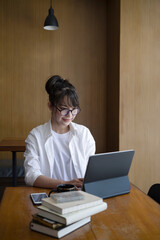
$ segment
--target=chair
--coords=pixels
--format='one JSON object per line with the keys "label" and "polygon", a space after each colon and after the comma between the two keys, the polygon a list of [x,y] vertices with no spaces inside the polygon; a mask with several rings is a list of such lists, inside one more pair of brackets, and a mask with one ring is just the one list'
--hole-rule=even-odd
{"label": "chair", "polygon": [[158,183],[154,184],[150,187],[150,188],[148,192],[148,196],[149,196],[158,203],[160,204],[160,184]]}

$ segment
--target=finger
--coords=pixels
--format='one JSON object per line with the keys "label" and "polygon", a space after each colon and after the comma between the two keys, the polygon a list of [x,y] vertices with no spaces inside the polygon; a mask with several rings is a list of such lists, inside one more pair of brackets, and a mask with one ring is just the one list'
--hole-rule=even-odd
{"label": "finger", "polygon": [[84,178],[78,178],[79,181],[83,182],[84,180]]}

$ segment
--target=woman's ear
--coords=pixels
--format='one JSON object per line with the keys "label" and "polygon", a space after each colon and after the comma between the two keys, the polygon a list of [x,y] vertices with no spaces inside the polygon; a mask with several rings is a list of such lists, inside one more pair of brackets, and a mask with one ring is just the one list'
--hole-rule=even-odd
{"label": "woman's ear", "polygon": [[48,107],[51,112],[53,110],[52,107],[51,103],[49,101],[48,103]]}

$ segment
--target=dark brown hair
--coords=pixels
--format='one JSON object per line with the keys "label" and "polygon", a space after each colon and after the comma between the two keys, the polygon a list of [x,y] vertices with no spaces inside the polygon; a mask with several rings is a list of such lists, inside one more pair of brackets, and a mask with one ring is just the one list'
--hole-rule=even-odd
{"label": "dark brown hair", "polygon": [[62,78],[58,75],[53,75],[55,76],[50,77],[46,83],[45,88],[47,92],[49,95],[49,100],[51,104],[53,107],[56,106],[62,102],[65,96],[67,96],[68,102],[68,104],[72,104],[73,107],[79,107],[79,101],[77,93],[75,88],[69,81]]}

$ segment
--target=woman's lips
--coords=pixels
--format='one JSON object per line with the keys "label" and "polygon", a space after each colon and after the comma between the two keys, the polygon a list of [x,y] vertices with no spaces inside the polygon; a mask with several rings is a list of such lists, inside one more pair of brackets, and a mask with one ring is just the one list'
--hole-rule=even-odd
{"label": "woman's lips", "polygon": [[72,119],[64,119],[63,117],[63,121],[68,122],[72,121]]}

